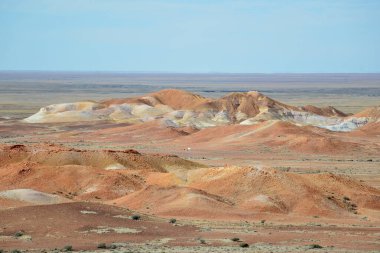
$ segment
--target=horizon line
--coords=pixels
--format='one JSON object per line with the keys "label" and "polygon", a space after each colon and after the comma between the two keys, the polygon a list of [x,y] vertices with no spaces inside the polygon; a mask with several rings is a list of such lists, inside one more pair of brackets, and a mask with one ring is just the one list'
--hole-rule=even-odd
{"label": "horizon line", "polygon": [[19,72],[20,73],[106,73],[133,74],[260,74],[264,75],[269,74],[267,75],[286,74],[296,74],[294,75],[301,74],[380,74],[380,70],[379,72],[221,72],[217,71],[203,72],[184,72],[178,71],[180,72],[174,71],[135,71],[113,70],[10,70],[0,69],[0,73],[12,72],[15,73]]}

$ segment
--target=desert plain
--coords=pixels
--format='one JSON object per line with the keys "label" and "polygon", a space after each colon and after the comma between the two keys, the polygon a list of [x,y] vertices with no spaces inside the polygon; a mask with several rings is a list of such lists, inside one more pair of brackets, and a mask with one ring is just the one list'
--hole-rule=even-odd
{"label": "desert plain", "polygon": [[380,74],[245,75],[221,74],[199,75],[161,74],[17,73],[1,73],[0,135],[0,251],[55,252],[70,251],[93,252],[380,252]]}

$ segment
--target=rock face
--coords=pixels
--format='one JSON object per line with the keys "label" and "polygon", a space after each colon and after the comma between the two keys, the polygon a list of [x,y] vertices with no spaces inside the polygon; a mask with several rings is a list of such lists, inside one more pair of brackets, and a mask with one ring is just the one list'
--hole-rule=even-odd
{"label": "rock face", "polygon": [[296,107],[284,104],[255,91],[243,93],[233,93],[218,99],[207,98],[181,90],[163,90],[142,97],[122,99],[115,99],[99,102],[82,102],[51,105],[40,109],[41,110],[23,121],[30,123],[49,123],[106,120],[136,124],[159,119],[166,126],[175,128],[186,127],[191,127],[199,129],[216,126],[235,124],[250,125],[269,120],[287,121],[303,125],[311,125],[335,131],[350,131],[371,122],[375,122],[379,119],[380,111],[379,106],[353,116],[348,116],[333,107],[320,108],[313,106]]}

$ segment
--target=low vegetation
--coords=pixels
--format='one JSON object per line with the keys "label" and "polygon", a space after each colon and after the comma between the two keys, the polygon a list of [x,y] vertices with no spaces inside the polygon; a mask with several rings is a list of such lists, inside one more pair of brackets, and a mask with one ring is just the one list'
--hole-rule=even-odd
{"label": "low vegetation", "polygon": [[15,237],[20,237],[24,235],[25,234],[21,231],[19,231],[15,233]]}
{"label": "low vegetation", "polygon": [[97,247],[99,249],[116,249],[117,247],[117,245],[112,244],[108,246],[107,245],[106,243],[99,243]]}
{"label": "low vegetation", "polygon": [[139,215],[133,215],[131,216],[132,220],[140,220],[141,218],[141,216]]}
{"label": "low vegetation", "polygon": [[250,245],[246,243],[242,243],[241,242],[240,247],[244,248],[248,248],[249,246]]}
{"label": "low vegetation", "polygon": [[312,244],[311,246],[310,244],[310,249],[319,249],[323,248],[321,245],[317,244]]}
{"label": "low vegetation", "polygon": [[106,249],[107,248],[106,243],[99,243],[97,247],[97,248],[102,249]]}
{"label": "low vegetation", "polygon": [[71,245],[68,245],[64,246],[63,250],[66,252],[70,252],[74,249],[73,248]]}

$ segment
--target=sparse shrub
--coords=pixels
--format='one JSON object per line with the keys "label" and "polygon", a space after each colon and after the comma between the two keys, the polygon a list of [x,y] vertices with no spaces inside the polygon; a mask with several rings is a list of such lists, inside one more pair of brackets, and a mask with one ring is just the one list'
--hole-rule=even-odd
{"label": "sparse shrub", "polygon": [[245,243],[241,243],[239,246],[243,248],[248,248],[249,246],[249,244]]}
{"label": "sparse shrub", "polygon": [[132,218],[134,220],[140,220],[141,218],[141,216],[139,215],[132,215],[131,219]]}
{"label": "sparse shrub", "polygon": [[344,196],[343,199],[345,201],[350,201],[350,198],[346,196]]}
{"label": "sparse shrub", "polygon": [[99,243],[97,247],[97,248],[102,249],[106,249],[107,247],[106,248],[106,243]]}
{"label": "sparse shrub", "polygon": [[1,249],[0,248],[0,253],[4,253],[5,252]]}
{"label": "sparse shrub", "polygon": [[266,221],[267,220],[261,220],[261,224],[264,224]]}
{"label": "sparse shrub", "polygon": [[171,218],[169,221],[169,223],[173,223],[172,224],[176,223],[176,219],[175,218]]}
{"label": "sparse shrub", "polygon": [[15,233],[15,237],[20,237],[24,235],[25,234],[21,231],[19,231]]}
{"label": "sparse shrub", "polygon": [[64,246],[63,250],[64,248],[64,251],[69,252],[73,250],[73,247],[71,245],[68,245]]}
{"label": "sparse shrub", "polygon": [[321,245],[317,244],[312,244],[311,246],[310,244],[310,249],[319,249],[323,248]]}
{"label": "sparse shrub", "polygon": [[232,238],[231,237],[231,241],[237,242],[241,240],[240,239],[236,237]]}
{"label": "sparse shrub", "polygon": [[203,239],[201,239],[199,240],[201,244],[206,244],[206,241]]}
{"label": "sparse shrub", "polygon": [[15,249],[10,252],[12,253],[21,253],[21,251],[17,249]]}
{"label": "sparse shrub", "polygon": [[118,247],[117,245],[113,244],[108,245],[105,243],[99,243],[97,247],[99,249],[117,249]]}

